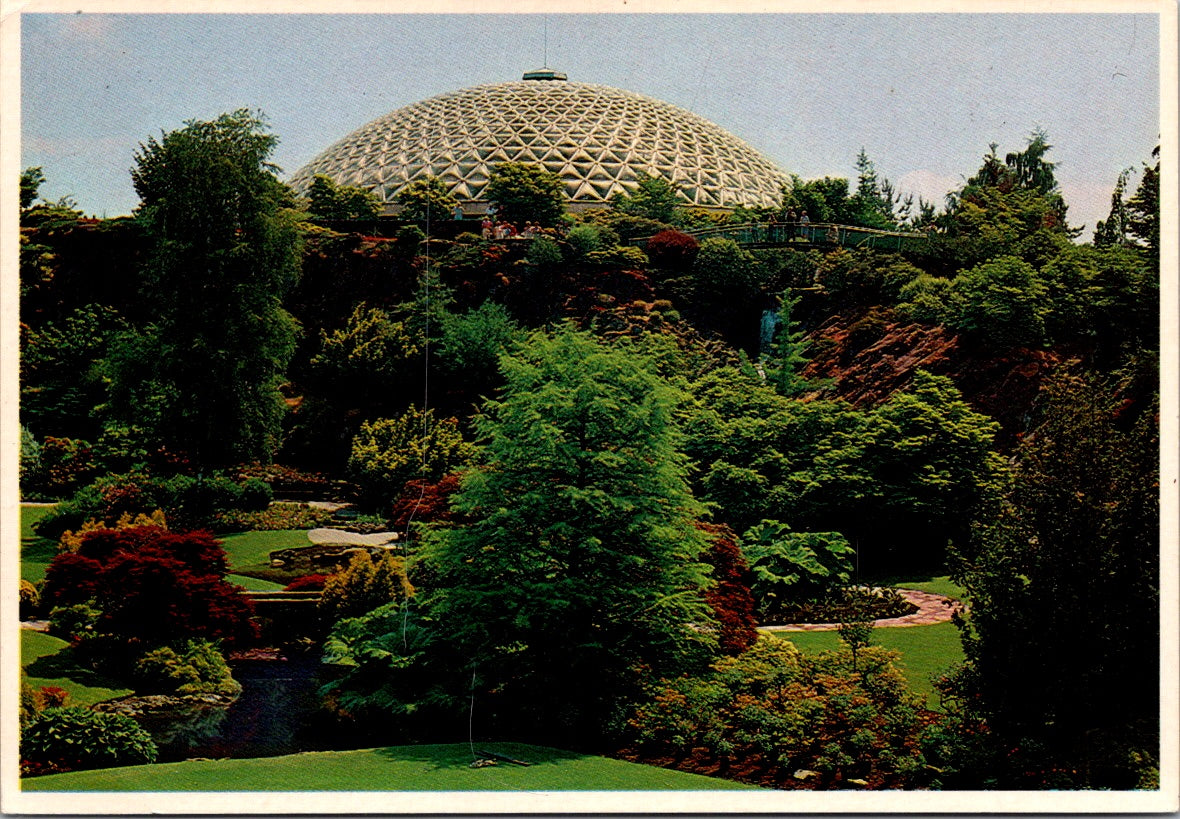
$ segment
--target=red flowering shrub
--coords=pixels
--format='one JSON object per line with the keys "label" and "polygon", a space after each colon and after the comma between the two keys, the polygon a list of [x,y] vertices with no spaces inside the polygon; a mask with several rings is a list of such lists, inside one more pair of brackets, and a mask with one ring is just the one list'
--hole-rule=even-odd
{"label": "red flowering shrub", "polygon": [[310,574],[296,579],[284,587],[284,591],[322,591],[329,577],[328,575],[320,574]]}
{"label": "red flowering shrub", "polygon": [[64,707],[69,698],[69,692],[61,687],[55,686],[44,686],[37,689],[36,694],[40,710],[51,708]]}
{"label": "red flowering shrub", "polygon": [[729,526],[700,522],[696,525],[709,536],[711,544],[704,560],[713,567],[713,577],[717,584],[706,592],[706,600],[714,611],[718,624],[718,638],[721,651],[726,654],[735,655],[744,651],[756,641],[757,635],[754,600],[746,579],[749,569],[737,543],[735,536]]}
{"label": "red flowering shrub", "polygon": [[421,523],[454,520],[454,515],[450,507],[450,498],[460,487],[462,475],[458,472],[453,472],[443,476],[437,483],[416,479],[408,481],[402,494],[394,503],[391,518],[394,528],[405,529],[411,521]]}
{"label": "red flowering shrub", "polygon": [[652,267],[679,272],[686,272],[691,268],[699,250],[699,244],[693,236],[671,229],[658,232],[647,241],[645,251]]}
{"label": "red flowering shrub", "polygon": [[84,603],[93,598],[102,566],[98,560],[75,553],[67,552],[56,555],[47,568],[41,594],[41,602],[45,611],[51,611],[55,608]]}
{"label": "red flowering shrub", "polygon": [[257,634],[249,601],[239,593],[241,588],[225,582],[226,558],[221,546],[208,532],[173,533],[157,527],[145,526],[116,530],[98,530],[85,534],[77,553],[58,554],[47,569],[44,593],[51,607],[87,603],[100,611],[94,632],[121,640],[161,644],[188,637],[222,640],[228,644],[248,640]]}

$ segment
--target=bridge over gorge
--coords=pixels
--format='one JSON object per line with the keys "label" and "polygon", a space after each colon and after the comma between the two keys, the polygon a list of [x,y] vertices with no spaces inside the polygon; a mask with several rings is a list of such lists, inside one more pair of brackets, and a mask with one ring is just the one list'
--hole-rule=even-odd
{"label": "bridge over gorge", "polygon": [[[750,249],[779,247],[801,249],[828,247],[870,247],[875,249],[901,251],[925,247],[929,241],[929,233],[916,231],[888,231],[855,226],[827,223],[744,223],[684,232],[699,240],[715,236],[731,239],[741,246]],[[632,240],[632,244],[645,248],[650,236]]]}

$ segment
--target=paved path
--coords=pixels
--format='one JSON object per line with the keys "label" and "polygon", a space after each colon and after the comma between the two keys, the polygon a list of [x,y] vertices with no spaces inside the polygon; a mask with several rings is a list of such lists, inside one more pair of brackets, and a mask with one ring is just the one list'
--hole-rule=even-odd
{"label": "paved path", "polygon": [[308,531],[307,536],[311,543],[318,545],[330,544],[341,545],[387,546],[397,541],[399,537],[398,532],[380,532],[365,535],[344,530],[328,528],[317,528]]}
{"label": "paved path", "polygon": [[[904,616],[874,620],[873,627],[906,627],[930,625],[949,621],[955,612],[962,608],[961,602],[945,596],[923,591],[907,589],[897,589],[902,597],[918,607],[918,611]],[[758,627],[765,631],[800,632],[838,630],[839,623],[768,625]]]}

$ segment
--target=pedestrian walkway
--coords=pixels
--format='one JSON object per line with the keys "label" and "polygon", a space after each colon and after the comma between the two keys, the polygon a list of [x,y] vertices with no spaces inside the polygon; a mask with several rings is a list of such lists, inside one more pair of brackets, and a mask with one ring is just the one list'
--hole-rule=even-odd
{"label": "pedestrian walkway", "polygon": [[[901,596],[919,608],[916,612],[898,617],[880,619],[873,621],[873,626],[879,628],[924,626],[950,621],[954,613],[962,609],[961,602],[945,596],[929,592],[907,589],[897,589]],[[802,632],[838,630],[840,623],[816,623],[810,624],[768,625],[759,627],[762,631],[775,632]]]}

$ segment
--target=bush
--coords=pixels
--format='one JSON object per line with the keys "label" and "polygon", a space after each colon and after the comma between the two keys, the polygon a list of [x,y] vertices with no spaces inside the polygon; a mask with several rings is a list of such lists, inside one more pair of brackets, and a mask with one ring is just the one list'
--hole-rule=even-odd
{"label": "bush", "polygon": [[40,710],[38,698],[35,690],[28,681],[22,668],[20,681],[18,718],[20,727],[22,731],[36,718]]}
{"label": "bush", "polygon": [[295,579],[284,587],[284,591],[322,591],[330,578],[330,575],[316,574],[306,575]]}
{"label": "bush", "polygon": [[274,498],[272,487],[266,482],[257,478],[251,478],[244,482],[241,487],[240,509],[245,512],[266,510]]}
{"label": "bush", "polygon": [[[740,761],[746,779],[780,787],[839,787],[858,782],[864,787],[923,787],[931,776],[918,746],[923,720],[919,718],[918,701],[908,691],[903,677],[893,664],[897,655],[876,647],[860,648],[857,668],[847,647],[806,658],[789,642],[765,635],[743,654],[718,660],[706,675],[661,681],[652,688],[650,701],[636,710],[629,724],[632,737],[642,753],[683,758],[691,754],[721,773]],[[800,771],[812,771],[804,781],[795,776]]]}
{"label": "bush", "polygon": [[19,616],[22,620],[34,618],[39,611],[40,597],[37,587],[31,582],[22,578],[19,587]]}
{"label": "bush", "polygon": [[318,609],[329,623],[334,623],[347,618],[360,616],[388,603],[403,601],[415,593],[407,578],[403,559],[387,553],[375,561],[367,551],[355,554],[347,568],[331,577],[325,585]]}
{"label": "bush", "polygon": [[821,532],[793,533],[783,524],[773,521],[765,521],[746,532],[743,538],[743,551],[753,574],[751,589],[761,611],[768,615],[789,604],[818,600],[848,584],[851,578],[853,549],[844,536],[837,532]]}
{"label": "bush", "polygon": [[718,646],[724,654],[740,654],[757,640],[757,622],[754,616],[755,604],[748,585],[749,568],[729,527],[716,524],[698,523],[698,527],[711,538],[705,561],[713,568],[712,577],[715,583],[706,592],[706,600],[714,612],[718,625]]}
{"label": "bush", "polygon": [[372,508],[384,508],[401,494],[407,481],[413,478],[437,480],[447,473],[469,462],[475,449],[463,439],[458,420],[453,418],[436,419],[433,410],[422,412],[412,405],[399,417],[365,422],[353,440],[349,466],[350,473],[361,487],[366,501]]}
{"label": "bush", "polygon": [[134,666],[133,678],[137,692],[187,695],[202,694],[213,694],[235,697],[241,692],[241,686],[233,678],[225,659],[214,644],[203,640],[190,640],[181,645],[180,652],[170,646],[164,646],[148,652],[141,657]]}
{"label": "bush", "polygon": [[64,707],[69,699],[69,692],[61,687],[55,686],[44,686],[37,689],[36,694],[40,708],[39,710]]}
{"label": "bush", "polygon": [[256,634],[250,602],[239,594],[239,588],[225,582],[226,556],[219,543],[207,532],[172,533],[152,526],[115,530],[104,529],[86,535],[77,553],[61,553],[49,564],[42,593],[46,605],[65,606],[85,604],[102,611],[92,631],[115,638],[112,648],[139,640],[155,646],[188,637],[224,640],[228,643],[249,639]]}
{"label": "bush", "polygon": [[263,511],[245,511],[231,510],[219,513],[215,517],[213,522],[216,529],[223,532],[254,531],[269,531],[318,528],[329,524],[333,518],[332,513],[328,510],[312,508],[305,504],[282,503],[271,505]]}
{"label": "bush", "polygon": [[571,228],[566,237],[566,241],[570,249],[570,260],[580,259],[592,252],[603,250],[603,242],[597,227],[589,224],[582,224]]}
{"label": "bush", "polygon": [[49,634],[73,642],[93,636],[95,632],[95,625],[101,615],[100,611],[84,603],[70,605],[55,608],[50,612],[49,625]]}
{"label": "bush", "polygon": [[71,770],[151,763],[157,758],[157,749],[150,735],[128,716],[110,713],[98,713],[85,707],[47,708],[22,731],[20,749],[22,761],[51,770]]}
{"label": "bush", "polygon": [[699,250],[699,244],[693,236],[673,230],[663,230],[653,236],[647,241],[645,251],[653,267],[679,273],[684,273],[690,270]]}

